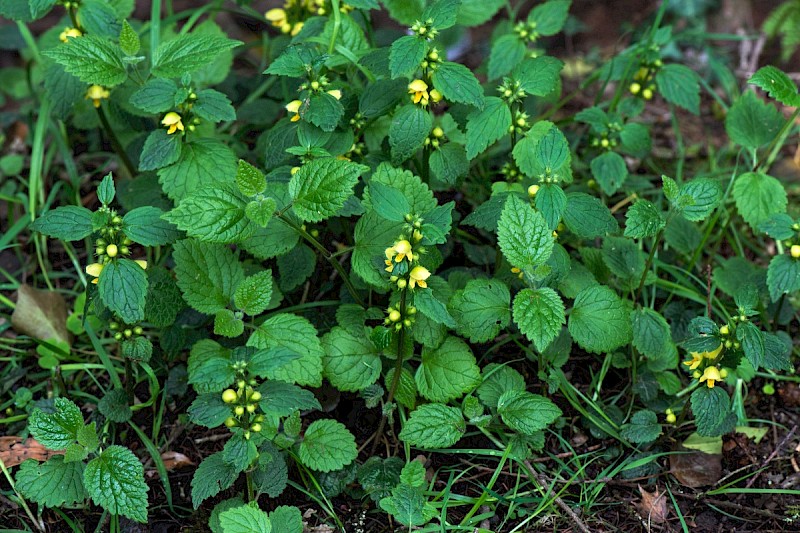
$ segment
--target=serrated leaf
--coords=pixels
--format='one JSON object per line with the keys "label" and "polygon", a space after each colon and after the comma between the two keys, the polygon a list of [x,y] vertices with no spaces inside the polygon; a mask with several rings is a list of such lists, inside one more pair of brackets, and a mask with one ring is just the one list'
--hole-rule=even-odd
{"label": "serrated leaf", "polygon": [[357,449],[354,437],[344,425],[334,420],[326,419],[312,422],[307,429],[298,450],[298,458],[305,466],[321,472],[328,472],[339,469],[352,463],[357,458]]}
{"label": "serrated leaf", "polygon": [[619,432],[621,436],[630,442],[637,444],[649,443],[655,440],[661,435],[662,431],[661,426],[658,422],[657,416],[653,411],[647,410],[642,410],[635,413],[631,418],[630,423],[623,425]]}
{"label": "serrated leaf", "polygon": [[570,231],[583,238],[587,239],[605,235],[617,231],[618,225],[608,207],[596,198],[584,193],[569,193],[567,197],[567,207],[563,216],[564,223]]}
{"label": "serrated leaf", "polygon": [[607,353],[629,342],[632,337],[632,327],[627,306],[610,288],[600,285],[588,287],[580,292],[575,299],[568,323],[568,329],[574,340],[586,350],[595,353]]}
{"label": "serrated leaf", "polygon": [[628,175],[628,170],[624,160],[619,154],[609,151],[593,159],[590,164],[593,177],[595,178],[605,194],[612,195],[617,192],[624,182]]}
{"label": "serrated leaf", "polygon": [[267,514],[265,512],[248,505],[245,505],[222,512],[219,516],[220,523],[222,528],[222,533],[250,533],[254,532],[265,533],[271,533],[272,526]]}
{"label": "serrated leaf", "polygon": [[757,229],[759,225],[773,215],[786,212],[788,201],[786,192],[780,181],[773,177],[760,172],[749,172],[739,176],[734,183],[733,194],[739,214],[753,229]]}
{"label": "serrated leaf", "polygon": [[134,56],[140,51],[140,40],[138,35],[127,21],[128,20],[123,20],[119,38],[120,47],[125,54],[129,56]]}
{"label": "serrated leaf", "polygon": [[265,176],[260,170],[249,163],[240,159],[238,165],[236,175],[236,182],[242,194],[249,196],[254,196],[260,193],[263,193],[267,185]]}
{"label": "serrated leaf", "polygon": [[555,230],[560,222],[567,205],[567,197],[563,190],[559,185],[552,183],[546,183],[541,185],[535,197],[535,206],[542,214],[547,222],[548,228]]}
{"label": "serrated leaf", "polygon": [[453,294],[448,305],[455,319],[456,329],[459,334],[470,339],[472,343],[486,342],[495,338],[502,328],[506,327],[510,320],[510,294],[507,286],[499,280],[470,280],[464,288]]}
{"label": "serrated leaf", "polygon": [[464,146],[453,142],[449,142],[439,147],[431,153],[429,160],[430,169],[434,177],[439,181],[446,186],[453,186],[457,184],[459,179],[467,175],[469,168],[469,162],[467,158]]}
{"label": "serrated leaf", "polygon": [[392,489],[400,482],[400,473],[404,465],[403,460],[397,457],[389,457],[385,459],[376,456],[372,456],[358,468],[358,482],[371,499],[377,503],[381,499],[390,495]]}
{"label": "serrated leaf", "polygon": [[759,69],[747,82],[757,86],[766,92],[772,98],[787,106],[796,107],[800,106],[800,96],[798,93],[797,87],[785,73],[779,69],[773,66],[766,66]]}
{"label": "serrated leaf", "polygon": [[549,36],[558,33],[563,27],[566,21],[571,0],[550,0],[533,8],[527,18],[528,24],[534,24],[536,33],[545,36]]}
{"label": "serrated leaf", "polygon": [[427,523],[436,513],[436,509],[428,502],[421,488],[411,487],[405,484],[401,484],[393,489],[390,497],[386,497],[380,500],[380,505],[383,510],[390,513],[397,521],[406,526],[417,526]]}
{"label": "serrated leaf", "polygon": [[488,66],[488,80],[494,80],[509,73],[524,59],[527,49],[525,43],[515,34],[507,34],[499,37],[492,44],[489,57]]}
{"label": "serrated leaf", "polygon": [[415,379],[419,393],[428,400],[442,402],[457,398],[474,389],[480,382],[480,370],[468,345],[463,341],[455,337],[448,337],[441,345],[434,349],[423,349],[422,358],[422,363],[416,372]]}
{"label": "serrated leaf", "polygon": [[740,324],[736,330],[736,337],[741,342],[741,346],[745,356],[752,366],[754,370],[758,370],[761,366],[765,356],[765,344],[764,335],[753,323],[748,321]]}
{"label": "serrated leaf", "polygon": [[294,200],[293,207],[295,213],[305,221],[318,222],[336,214],[343,206],[345,202],[352,194],[353,188],[361,174],[366,171],[366,167],[354,163],[333,158],[318,158],[305,164],[292,177],[289,183],[289,192]]}
{"label": "serrated leaf", "polygon": [[535,346],[537,350],[541,351],[545,350],[561,331],[561,327],[565,322],[565,310],[563,302],[559,296],[553,289],[546,287],[536,289],[523,289],[514,297],[513,312],[514,320],[522,332]]}
{"label": "serrated leaf", "polygon": [[409,203],[401,191],[395,188],[378,181],[372,181],[369,185],[369,195],[370,201],[376,213],[386,219],[396,222],[401,222],[405,221],[405,215],[411,214],[411,208]]}
{"label": "serrated leaf", "polygon": [[63,450],[70,444],[76,441],[78,432],[84,425],[83,417],[77,405],[66,398],[55,398],[54,403],[54,411],[47,413],[38,408],[33,410],[28,420],[28,428],[35,439],[50,450]]}
{"label": "serrated leaf", "polygon": [[428,52],[429,46],[428,42],[415,35],[408,35],[398,38],[392,43],[389,54],[389,66],[392,78],[412,78],[420,66],[420,64]]}
{"label": "serrated leaf", "polygon": [[26,460],[20,466],[15,477],[17,490],[26,498],[40,505],[47,507],[53,507],[72,506],[84,501],[88,496],[83,483],[83,477],[85,466],[81,461],[65,462],[63,456],[57,455],[49,458],[46,462],[39,463],[34,460]]}
{"label": "serrated leaf", "polygon": [[403,427],[398,437],[409,445],[424,448],[445,448],[454,445],[464,434],[466,430],[466,425],[460,409],[436,403],[422,405],[413,411]]}
{"label": "serrated leaf", "polygon": [[147,246],[158,246],[172,243],[182,234],[175,225],[161,217],[164,213],[161,209],[151,206],[143,206],[134,209],[125,214],[123,218],[123,230],[128,238],[137,243]]}
{"label": "serrated leaf", "polygon": [[483,368],[483,383],[477,388],[477,394],[481,402],[492,410],[496,410],[500,397],[505,393],[509,391],[524,391],[526,387],[526,381],[520,373],[509,366],[491,363]]}
{"label": "serrated leaf", "polygon": [[755,150],[768,143],[776,136],[784,123],[784,119],[780,112],[774,106],[764,102],[757,97],[753,91],[748,91],[736,100],[726,116],[725,123],[726,132],[733,142],[751,150]]}
{"label": "serrated leaf", "polygon": [[[169,135],[165,129],[159,129],[151,132],[145,141],[139,160],[139,170],[143,171],[150,170],[157,170],[172,164],[180,159],[182,151],[181,135]],[[170,193],[165,186],[165,192]]]}
{"label": "serrated leaf", "polygon": [[491,145],[508,134],[512,121],[511,113],[507,105],[498,97],[485,97],[484,106],[481,110],[475,110],[467,117],[466,136],[466,148],[467,158],[471,160],[484,151]]}
{"label": "serrated leaf", "polygon": [[322,338],[322,346],[324,350],[323,365],[325,376],[337,389],[344,391],[359,391],[376,382],[380,375],[382,367],[379,353],[373,343],[367,338],[355,335],[340,327],[335,327]]}
{"label": "serrated leaf", "polygon": [[520,82],[520,88],[530,95],[543,97],[548,95],[554,91],[558,86],[560,80],[559,76],[561,71],[564,67],[564,63],[559,59],[549,56],[542,56],[535,58],[527,59],[521,62],[514,70],[512,77],[516,80]]}
{"label": "serrated leaf", "polygon": [[257,273],[244,279],[238,286],[234,294],[234,303],[236,307],[248,315],[254,316],[259,314],[268,308],[272,295],[273,280],[272,275],[272,270],[268,270]]}
{"label": "serrated leaf", "polygon": [[498,401],[497,411],[506,425],[512,429],[526,435],[532,435],[545,428],[556,420],[563,412],[550,400],[541,396],[524,391],[511,390],[502,394]]}
{"label": "serrated leaf", "polygon": [[772,302],[776,302],[782,295],[791,293],[800,290],[800,260],[785,254],[774,256],[770,262],[767,272],[767,284]]}
{"label": "serrated leaf", "polygon": [[190,421],[203,427],[214,428],[221,425],[231,414],[230,405],[223,402],[218,391],[213,393],[199,394],[189,407],[187,411]]}
{"label": "serrated leaf", "polygon": [[86,35],[79,38],[71,38],[65,43],[42,53],[64,67],[67,72],[75,76],[85,83],[112,87],[123,83],[127,78],[127,73],[119,46],[102,37],[91,35]]}
{"label": "serrated leaf", "polygon": [[652,203],[646,200],[640,199],[633,204],[628,210],[626,214],[626,225],[624,235],[628,237],[641,239],[642,238],[654,236],[666,226],[666,221],[659,209]]}
{"label": "serrated leaf", "polygon": [[698,178],[683,184],[680,188],[679,195],[692,197],[692,203],[684,207],[682,211],[684,218],[691,221],[700,221],[710,216],[721,200],[723,193],[720,183],[715,180],[704,178]]}
{"label": "serrated leaf", "polygon": [[434,87],[439,90],[446,100],[466,104],[481,109],[484,107],[484,98],[483,91],[478,81],[473,73],[465,66],[459,63],[444,61],[438,65],[437,69],[433,73],[431,77]]}
{"label": "serrated leaf", "polygon": [[322,381],[322,360],[324,353],[320,340],[317,336],[317,331],[311,323],[304,318],[286,313],[271,317],[260,325],[253,333],[247,341],[247,345],[261,349],[271,349],[277,347],[284,347],[300,355],[300,358],[271,372],[267,377],[289,383],[295,383],[303,385],[319,386]]}
{"label": "serrated leaf", "polygon": [[177,283],[182,292],[187,303],[199,312],[215,315],[217,311],[227,308],[234,295],[235,289],[244,278],[244,273],[236,255],[228,248],[222,245],[204,243],[190,239],[175,242],[173,255],[176,265]]}
{"label": "serrated leaf", "polygon": [[543,264],[548,260],[552,253],[554,242],[552,233],[542,215],[534,210],[529,204],[512,195],[507,200],[498,223],[498,244],[503,253],[510,263],[521,270],[531,270]]}
{"label": "serrated leaf", "polygon": [[290,384],[278,381],[266,381],[260,385],[258,389],[262,393],[262,398],[259,404],[265,412],[278,416],[284,417],[289,415],[296,410],[322,409],[321,405],[312,392]]}
{"label": "serrated leaf", "polygon": [[31,224],[31,229],[55,238],[67,241],[75,241],[83,239],[93,233],[92,212],[84,207],[76,206],[63,206],[46,212]]}
{"label": "serrated leaf", "polygon": [[736,423],[736,416],[731,411],[730,399],[727,392],[720,387],[709,388],[702,386],[692,393],[690,402],[692,411],[695,417],[697,426],[697,432],[700,436],[711,437],[721,436],[733,430]]}
{"label": "serrated leaf", "polygon": [[241,42],[218,36],[205,35],[197,34],[184,34],[162,43],[153,53],[153,74],[166,78],[172,78],[196,71],[212,62],[222,53],[242,44]]}
{"label": "serrated leaf", "polygon": [[120,423],[126,422],[131,419],[132,414],[127,393],[122,389],[113,389],[108,391],[98,403],[98,409],[106,418],[113,422]]}
{"label": "serrated leaf", "polygon": [[300,77],[311,71],[314,67],[322,64],[327,57],[318,53],[315,45],[308,43],[301,43],[286,47],[282,53],[273,61],[264,73],[292,77]]}
{"label": "serrated leaf", "polygon": [[439,324],[443,324],[448,327],[452,328],[456,327],[456,323],[454,319],[448,311],[447,306],[436,297],[433,290],[426,290],[422,291],[417,291],[414,296],[414,303],[420,313]]}
{"label": "serrated leaf", "polygon": [[632,345],[647,358],[653,361],[669,361],[673,363],[670,367],[674,368],[674,363],[677,358],[677,351],[671,339],[671,330],[665,318],[654,310],[648,308],[636,309],[631,313],[632,333]]}
{"label": "serrated leaf", "polygon": [[288,533],[303,533],[303,519],[299,509],[294,506],[288,506],[284,505],[278,507],[273,511],[269,513],[269,519],[275,532]]}
{"label": "serrated leaf", "polygon": [[395,113],[389,127],[389,140],[393,164],[399,164],[411,157],[422,147],[431,130],[433,121],[431,115],[427,110],[412,104],[401,106]]}
{"label": "serrated leaf", "polygon": [[678,64],[668,64],[659,69],[655,77],[658,92],[669,102],[685,109],[696,115],[699,114],[699,105],[700,103],[698,75],[688,67]]}
{"label": "serrated leaf", "polygon": [[113,514],[120,514],[142,523],[147,522],[147,495],[148,487],[144,480],[144,471],[142,465],[133,453],[123,446],[112,445],[104,449],[99,456],[89,462],[86,466],[84,474],[84,484],[94,503],[106,509]]}
{"label": "serrated leaf", "polygon": [[100,274],[98,285],[98,294],[103,302],[110,310],[118,315],[125,323],[134,324],[144,319],[144,313],[147,290],[147,276],[144,269],[137,263],[129,259],[116,259],[104,266]]}
{"label": "serrated leaf", "polygon": [[159,180],[166,194],[173,200],[179,201],[192,192],[216,185],[221,186],[233,184],[236,171],[236,158],[231,149],[216,139],[210,138],[202,138],[186,143],[178,143],[180,148],[179,154],[174,163],[159,170]]}
{"label": "serrated leaf", "polygon": [[149,80],[139,89],[130,96],[130,103],[142,111],[149,113],[163,113],[171,110],[174,106],[175,95],[178,89],[174,81],[161,78],[154,78]]}
{"label": "serrated leaf", "polygon": [[223,451],[215,453],[203,460],[195,471],[191,482],[192,492],[192,503],[194,508],[197,509],[203,501],[230,487],[237,479],[239,472],[233,467],[225,463],[223,459]]}
{"label": "serrated leaf", "polygon": [[240,336],[244,330],[244,324],[242,319],[237,317],[234,312],[228,309],[222,309],[215,314],[214,325],[213,331],[217,335],[232,338]]}
{"label": "serrated leaf", "polygon": [[230,243],[239,242],[248,238],[255,232],[255,227],[245,213],[247,202],[245,197],[231,187],[222,188],[210,187],[201,189],[183,198],[176,208],[164,215],[164,219],[174,224],[190,236],[206,242],[219,243]]}

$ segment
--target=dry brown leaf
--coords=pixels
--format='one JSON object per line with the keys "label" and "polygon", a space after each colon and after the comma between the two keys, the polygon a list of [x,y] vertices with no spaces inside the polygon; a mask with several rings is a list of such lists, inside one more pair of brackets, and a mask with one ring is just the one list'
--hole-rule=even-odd
{"label": "dry brown leaf", "polygon": [[721,460],[723,455],[717,454],[708,454],[698,451],[694,451],[690,453],[685,453],[673,454],[669,456],[670,464],[670,470],[673,475],[682,485],[693,488],[712,485],[720,479],[722,471]]}
{"label": "dry brown leaf", "polygon": [[28,459],[34,459],[38,461],[45,461],[54,455],[63,455],[65,451],[55,451],[49,450],[33,438],[23,439],[16,436],[4,436],[0,438],[0,457],[7,468],[18,465]]}
{"label": "dry brown leaf", "polygon": [[646,491],[639,484],[638,488],[642,499],[636,506],[637,511],[645,523],[649,532],[651,525],[656,525],[660,526],[666,523],[669,511],[667,504],[665,493],[660,493],[658,488],[652,493]]}
{"label": "dry brown leaf", "polygon": [[162,461],[163,461],[167,471],[171,471],[176,469],[194,465],[194,463],[185,455],[179,452],[171,451],[167,451],[161,454]]}
{"label": "dry brown leaf", "polygon": [[46,341],[54,339],[67,344],[71,343],[70,335],[66,327],[67,313],[66,303],[61,295],[55,291],[39,290],[24,284],[18,288],[17,304],[11,316],[12,325],[16,331],[34,338]]}

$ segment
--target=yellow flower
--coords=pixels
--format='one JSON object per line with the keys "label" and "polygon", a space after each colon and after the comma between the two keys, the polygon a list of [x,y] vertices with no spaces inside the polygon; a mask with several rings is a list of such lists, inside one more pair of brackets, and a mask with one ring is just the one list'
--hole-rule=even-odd
{"label": "yellow flower", "polygon": [[430,92],[430,98],[432,102],[437,103],[441,101],[443,97],[443,95],[436,89],[432,89]]}
{"label": "yellow flower", "polygon": [[294,114],[291,119],[292,122],[296,122],[300,120],[299,110],[301,106],[302,102],[299,100],[293,100],[286,105],[285,108],[287,111]]}
{"label": "yellow flower", "polygon": [[690,352],[690,356],[692,357],[692,361],[685,361],[683,364],[689,367],[690,370],[694,370],[701,364],[704,359],[715,359],[721,352],[723,348],[722,342],[716,349],[710,351],[704,352]]}
{"label": "yellow flower", "polygon": [[416,79],[408,85],[408,93],[412,95],[412,101],[416,104],[422,102],[422,105],[427,105],[429,97],[428,89],[428,85],[424,81],[420,79]]}
{"label": "yellow flower", "polygon": [[93,263],[86,266],[85,272],[96,279],[92,279],[92,283],[96,284],[98,283],[98,279],[105,265],[98,263]]}
{"label": "yellow flower", "polygon": [[521,269],[517,267],[513,267],[510,269],[512,273],[517,275],[518,278],[521,279],[523,278],[523,273]]}
{"label": "yellow flower", "polygon": [[68,42],[69,38],[76,38],[82,36],[82,32],[76,28],[68,27],[60,33],[59,37],[61,41],[65,43]]}
{"label": "yellow flower", "polygon": [[163,118],[161,122],[162,125],[168,127],[167,134],[172,134],[179,130],[182,132],[184,131],[184,126],[182,122],[182,117],[178,113],[174,112],[168,112]]}
{"label": "yellow flower", "polygon": [[136,262],[141,268],[146,270],[147,266],[147,261],[145,260],[135,260],[135,264]]}
{"label": "yellow flower", "polygon": [[296,36],[302,29],[304,25],[303,21],[295,23],[292,27],[291,32],[290,31],[291,36]]}
{"label": "yellow flower", "polygon": [[[292,26],[288,21],[286,11],[280,8],[274,8],[269,10],[265,13],[265,17],[273,27],[279,28],[282,33],[289,33],[293,30]],[[299,32],[298,28],[297,32]]]}
{"label": "yellow flower", "polygon": [[99,108],[101,103],[101,99],[108,99],[110,95],[109,91],[103,87],[99,85],[91,85],[88,89],[85,98],[87,99],[91,99],[95,108]]}
{"label": "yellow flower", "polygon": [[409,286],[413,289],[417,285],[422,288],[426,288],[427,286],[426,280],[430,277],[430,273],[425,267],[419,266],[415,266],[409,274]]}
{"label": "yellow flower", "polygon": [[340,100],[342,95],[341,90],[336,89],[327,91],[328,94],[332,96],[338,100]]}
{"label": "yellow flower", "polygon": [[721,381],[723,377],[719,369],[715,366],[708,366],[705,370],[699,379],[700,383],[707,382],[708,388],[713,388],[716,381]]}

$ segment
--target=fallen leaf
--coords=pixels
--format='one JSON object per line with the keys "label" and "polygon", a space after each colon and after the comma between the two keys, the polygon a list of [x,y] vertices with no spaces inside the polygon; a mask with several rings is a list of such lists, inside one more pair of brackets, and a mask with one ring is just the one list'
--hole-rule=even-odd
{"label": "fallen leaf", "polygon": [[670,470],[673,475],[682,485],[693,488],[712,485],[720,479],[722,471],[721,461],[722,459],[722,454],[710,454],[697,451],[692,451],[687,453],[685,448],[681,447],[680,453],[671,454],[669,457],[670,465]]}
{"label": "fallen leaf", "polygon": [[163,461],[167,471],[171,471],[176,469],[194,465],[194,463],[185,455],[179,452],[172,451],[168,451],[161,454],[162,461]]}
{"label": "fallen leaf", "polygon": [[34,459],[38,461],[45,461],[54,455],[63,455],[65,451],[57,451],[49,450],[33,438],[23,439],[17,436],[2,436],[0,439],[0,458],[7,468],[18,465],[28,459]]}
{"label": "fallen leaf", "polygon": [[54,291],[40,290],[24,284],[18,288],[17,304],[11,316],[12,325],[16,331],[34,338],[46,341],[54,340],[70,345],[70,335],[66,327],[67,313],[67,307],[62,295]]}
{"label": "fallen leaf", "polygon": [[652,525],[662,525],[666,522],[669,511],[666,500],[665,493],[660,493],[657,487],[653,493],[644,490],[639,484],[638,488],[642,499],[636,506],[637,511],[643,520],[649,532]]}

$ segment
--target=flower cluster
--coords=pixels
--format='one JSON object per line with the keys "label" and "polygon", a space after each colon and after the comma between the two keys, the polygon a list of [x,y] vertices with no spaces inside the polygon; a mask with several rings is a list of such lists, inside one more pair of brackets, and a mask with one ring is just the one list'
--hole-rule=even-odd
{"label": "flower cluster", "polygon": [[[693,377],[701,383],[706,383],[708,388],[713,388],[717,382],[722,380],[727,377],[727,370],[719,368],[715,362],[729,341],[725,343],[721,342],[719,346],[713,350],[702,352],[690,352],[691,359],[682,363],[690,368],[688,369],[693,371]],[[726,325],[719,329],[723,336],[729,334],[729,327]],[[702,365],[706,365],[701,373],[699,369]]]}
{"label": "flower cluster", "polygon": [[[418,287],[423,288],[427,288],[427,280],[431,275],[429,270],[420,265],[414,265],[418,260],[423,250],[419,249],[415,252],[411,243],[408,239],[402,238],[395,242],[393,246],[385,249],[385,262],[386,266],[385,271],[391,274],[390,280],[397,283],[397,286],[402,289],[408,287],[412,289]],[[417,242],[421,240],[422,236],[419,230],[415,230],[413,239]]]}
{"label": "flower cluster", "polygon": [[408,86],[408,92],[413,103],[423,106],[427,106],[430,102],[437,103],[442,100],[442,95],[438,90],[434,89],[429,90],[428,84],[424,81],[420,79],[414,79]]}
{"label": "flower cluster", "polygon": [[[261,393],[253,388],[257,383],[252,378],[249,382],[239,378],[236,383],[237,389],[229,388],[222,392],[222,401],[231,406],[231,416],[226,419],[224,423],[227,428],[241,427],[245,429],[244,437],[249,440],[251,433],[259,433],[262,429],[263,415],[254,414],[262,397]],[[246,363],[238,362],[233,365],[239,371],[244,371]]]}
{"label": "flower cluster", "polygon": [[[323,0],[287,0],[284,4],[283,8],[274,8],[267,11],[264,16],[268,22],[282,33],[294,36],[298,34],[302,29],[304,25],[304,20],[312,16],[325,16],[331,9],[330,2]],[[344,3],[340,3],[340,12],[347,13],[353,10],[353,6]]]}
{"label": "flower cluster", "polygon": [[[285,108],[289,113],[293,114],[290,119],[293,123],[301,120],[300,110],[304,102],[298,99],[286,104]],[[321,92],[328,83],[323,80],[322,82],[318,81],[314,81],[307,85],[300,86],[300,90],[304,90],[309,89],[313,92]],[[337,89],[326,90],[325,92],[338,100],[340,100],[342,96],[341,90]]]}
{"label": "flower cluster", "polygon": [[654,79],[656,72],[662,67],[662,62],[659,58],[651,63],[643,63],[642,65],[634,76],[634,81],[630,84],[629,89],[630,93],[636,96],[640,96],[646,100],[652,99],[655,89]]}
{"label": "flower cluster", "polygon": [[86,99],[92,100],[93,105],[95,108],[99,108],[103,99],[108,99],[110,96],[110,91],[102,86],[94,84],[89,87],[85,96]]}

